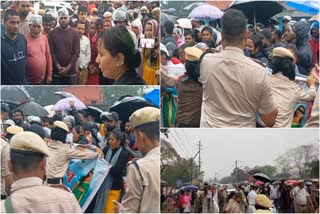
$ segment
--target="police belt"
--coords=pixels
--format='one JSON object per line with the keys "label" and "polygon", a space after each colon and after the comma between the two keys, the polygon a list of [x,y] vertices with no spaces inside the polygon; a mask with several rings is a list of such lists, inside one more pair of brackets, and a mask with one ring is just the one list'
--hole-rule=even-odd
{"label": "police belt", "polygon": [[50,184],[63,184],[63,178],[47,178],[47,183]]}

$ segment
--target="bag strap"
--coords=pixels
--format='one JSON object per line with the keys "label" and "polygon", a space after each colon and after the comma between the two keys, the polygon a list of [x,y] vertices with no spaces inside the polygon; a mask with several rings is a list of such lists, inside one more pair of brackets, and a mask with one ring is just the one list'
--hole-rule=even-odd
{"label": "bag strap", "polygon": [[6,212],[9,213],[15,213],[13,207],[12,201],[10,196],[8,196],[5,200],[5,204]]}
{"label": "bag strap", "polygon": [[[143,189],[141,190],[143,190],[141,196],[141,200],[139,201],[142,201],[143,195],[145,190],[146,184],[145,185],[145,180],[142,174],[139,166],[137,162],[137,159],[136,159],[132,161],[133,165],[136,167],[141,178],[142,184]],[[140,207],[141,203],[139,206],[139,209],[138,209],[140,213]]]}

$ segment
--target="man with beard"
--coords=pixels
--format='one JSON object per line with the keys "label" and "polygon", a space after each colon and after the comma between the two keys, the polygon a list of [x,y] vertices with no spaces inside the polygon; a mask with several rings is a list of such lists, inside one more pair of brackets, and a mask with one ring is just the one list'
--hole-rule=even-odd
{"label": "man with beard", "polygon": [[29,83],[38,85],[47,84],[51,83],[52,77],[52,61],[49,44],[47,38],[41,33],[42,19],[41,15],[33,15],[30,19],[30,32],[26,35],[27,43],[27,48],[26,71],[26,77]]}
{"label": "man with beard", "polygon": [[28,130],[28,125],[25,121],[24,123],[24,115],[22,111],[18,109],[15,109],[13,113],[13,119],[15,123],[15,125],[21,127],[25,130]]}
{"label": "man with beard", "polygon": [[1,211],[7,213],[24,213],[26,212],[45,213],[49,212],[60,213],[64,212],[69,213],[80,213],[81,209],[74,195],[70,192],[64,190],[43,185],[43,181],[45,177],[46,163],[46,159],[49,155],[48,147],[41,137],[34,133],[30,132],[21,132],[13,137],[10,143],[10,159],[8,163],[9,170],[12,172],[15,181],[12,183],[11,188],[10,196],[1,201]]}
{"label": "man with beard", "polygon": [[32,14],[30,12],[30,2],[28,1],[18,1],[18,7],[17,12],[19,13],[20,17],[19,32],[26,36],[29,31],[30,31],[29,26],[29,20]]}
{"label": "man with beard", "polygon": [[105,147],[103,148],[104,152],[109,148],[109,140],[111,131],[115,130],[116,129],[120,131],[119,122],[119,115],[115,112],[105,112],[101,114],[101,120],[103,121],[104,125],[104,133],[105,133],[104,137]]}
{"label": "man with beard", "polygon": [[19,33],[19,29],[18,27],[20,23],[20,18],[18,12],[9,8],[4,14],[4,20],[5,32],[1,32],[1,85],[21,85],[26,84],[25,73],[25,64],[27,48],[27,43],[26,39],[23,35]]}
{"label": "man with beard", "polygon": [[74,29],[69,26],[69,14],[66,8],[61,8],[58,12],[59,21],[60,27],[56,28],[52,30],[49,36],[49,41],[53,62],[53,84],[60,85],[76,85],[76,62],[79,57],[80,53],[80,37],[78,33]]}

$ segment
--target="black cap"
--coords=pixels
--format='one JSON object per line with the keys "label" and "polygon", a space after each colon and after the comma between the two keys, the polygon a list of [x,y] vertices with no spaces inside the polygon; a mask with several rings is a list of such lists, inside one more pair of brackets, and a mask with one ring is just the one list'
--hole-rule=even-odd
{"label": "black cap", "polygon": [[1,103],[1,111],[5,112],[9,112],[9,108],[8,104],[4,103]]}
{"label": "black cap", "polygon": [[119,121],[119,117],[118,113],[114,112],[110,112],[110,114],[106,116],[107,120],[109,121],[113,121],[116,120],[114,121]]}
{"label": "black cap", "polygon": [[257,36],[261,38],[266,38],[270,40],[272,39],[272,34],[270,30],[268,29],[263,29],[263,30],[257,33]]}

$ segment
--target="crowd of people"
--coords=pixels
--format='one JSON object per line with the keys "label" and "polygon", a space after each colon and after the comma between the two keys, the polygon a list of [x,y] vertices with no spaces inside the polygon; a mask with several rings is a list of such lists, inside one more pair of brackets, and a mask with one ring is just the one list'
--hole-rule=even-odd
{"label": "crowd of people", "polygon": [[[254,25],[248,23],[246,17],[242,11],[228,8],[220,19],[212,20],[189,19],[192,26],[190,30],[185,24],[175,24],[171,20],[161,23],[162,34],[161,53],[161,74],[163,127],[202,127],[206,128],[219,127],[268,127],[287,128],[292,126],[299,127],[304,126],[301,122],[303,117],[306,113],[306,107],[295,109],[297,102],[313,103],[311,116],[305,127],[319,127],[319,92],[317,91],[319,78],[319,21],[315,20],[309,22],[305,19],[295,20],[288,16],[284,17],[281,25],[266,26],[258,22]],[[303,84],[308,85],[302,89]]]}
{"label": "crowd of people", "polygon": [[[1,71],[1,85],[46,85],[50,84],[57,85],[153,85],[159,84],[159,41],[158,37],[160,12],[159,1],[129,1],[125,2],[119,1],[77,1],[71,3],[71,8],[63,7],[56,11],[49,8],[41,1],[37,9],[35,5],[40,2],[17,1],[1,13]],[[150,44],[146,45],[148,40]]]}
{"label": "crowd of people", "polygon": [[171,212],[188,213],[192,212],[197,213],[312,213],[319,211],[319,180],[315,179],[310,182],[304,182],[304,180],[300,180],[295,184],[283,182],[264,183],[259,181],[255,184],[251,183],[244,183],[236,186],[234,191],[228,190],[226,185],[207,185],[201,186],[199,190],[181,191],[175,195],[171,194],[167,196],[163,203],[162,209],[166,212]]}
{"label": "crowd of people", "polygon": [[[63,178],[66,174],[71,159],[87,159],[101,158],[112,165],[107,176],[85,212],[103,213],[122,212],[134,213],[143,212],[158,212],[160,208],[160,180],[159,176],[160,166],[159,124],[160,116],[160,110],[153,107],[140,108],[131,115],[128,121],[121,123],[119,119],[119,114],[115,112],[101,112],[101,124],[95,122],[94,115],[88,111],[84,110],[77,111],[73,101],[70,101],[70,111],[58,111],[51,117],[42,117],[31,115],[26,115],[19,109],[12,109],[5,103],[1,104],[1,204],[1,212],[32,212],[43,213],[50,212],[61,213],[65,212],[72,213],[81,213],[80,204],[71,191],[65,188]],[[90,145],[95,149],[91,152],[77,149],[74,145]],[[148,185],[144,185],[147,179]]]}

